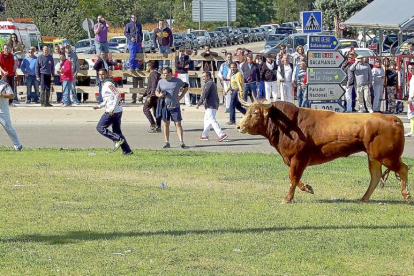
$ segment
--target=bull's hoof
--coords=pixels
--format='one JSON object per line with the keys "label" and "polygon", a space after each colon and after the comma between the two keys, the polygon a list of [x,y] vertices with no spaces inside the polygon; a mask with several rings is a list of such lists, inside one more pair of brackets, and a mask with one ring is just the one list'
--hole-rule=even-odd
{"label": "bull's hoof", "polygon": [[308,185],[305,185],[306,189],[307,192],[311,194],[314,194],[314,190],[313,190],[312,186]]}
{"label": "bull's hoof", "polygon": [[411,204],[412,200],[411,196],[409,194],[405,197],[405,201],[406,200],[408,204]]}
{"label": "bull's hoof", "polygon": [[360,201],[362,203],[366,203],[370,200],[369,199],[361,198]]}
{"label": "bull's hoof", "polygon": [[288,200],[284,199],[281,203],[282,204],[289,204],[293,203],[293,200]]}

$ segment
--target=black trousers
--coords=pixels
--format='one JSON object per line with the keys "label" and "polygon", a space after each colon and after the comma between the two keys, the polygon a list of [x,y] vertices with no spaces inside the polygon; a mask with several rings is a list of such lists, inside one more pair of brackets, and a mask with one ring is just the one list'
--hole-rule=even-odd
{"label": "black trousers", "polygon": [[[161,125],[161,116],[160,118],[156,118],[156,122],[155,123],[154,117],[155,117],[155,113],[157,106],[158,97],[154,96],[150,97],[147,97],[147,98],[144,104],[143,111],[149,122],[150,122],[151,126],[155,126],[160,127]],[[154,116],[150,113],[152,108]]]}

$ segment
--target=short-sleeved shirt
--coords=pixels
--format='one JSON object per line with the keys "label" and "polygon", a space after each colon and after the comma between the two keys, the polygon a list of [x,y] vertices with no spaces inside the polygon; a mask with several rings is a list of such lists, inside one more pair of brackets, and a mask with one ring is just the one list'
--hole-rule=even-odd
{"label": "short-sleeved shirt", "polygon": [[180,106],[178,99],[180,88],[184,86],[185,84],[182,80],[174,77],[171,77],[173,78],[169,81],[165,79],[161,79],[158,83],[156,90],[156,91],[160,92],[165,95],[165,102],[167,109],[171,110],[176,108]]}
{"label": "short-sleeved shirt", "polygon": [[[0,98],[0,114],[9,114],[9,99],[5,98]],[[13,94],[13,90],[11,88],[9,84],[3,81],[0,81],[0,93],[4,95],[8,95]]]}

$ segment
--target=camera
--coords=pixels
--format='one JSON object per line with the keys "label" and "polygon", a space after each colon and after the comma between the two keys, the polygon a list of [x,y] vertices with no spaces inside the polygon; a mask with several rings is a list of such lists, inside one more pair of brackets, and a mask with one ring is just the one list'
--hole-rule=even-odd
{"label": "camera", "polygon": [[104,19],[100,19],[99,22],[99,23],[103,24],[104,23]]}

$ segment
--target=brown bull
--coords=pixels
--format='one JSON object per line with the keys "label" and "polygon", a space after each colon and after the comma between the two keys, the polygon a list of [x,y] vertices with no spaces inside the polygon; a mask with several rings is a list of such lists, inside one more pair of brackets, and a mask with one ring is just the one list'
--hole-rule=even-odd
{"label": "brown bull", "polygon": [[[271,145],[277,150],[284,160],[285,164],[289,166],[289,176],[291,184],[289,191],[283,202],[288,203],[292,202],[297,185],[302,191],[313,193],[312,187],[301,182],[302,175],[307,166],[325,163],[340,157],[345,157],[358,152],[366,152],[368,156],[369,169],[371,176],[370,185],[361,200],[367,202],[382,177],[382,165],[399,175],[401,179],[401,193],[408,203],[411,199],[407,186],[408,176],[408,166],[401,161],[405,141],[403,124],[400,119],[395,116],[379,114],[355,114],[337,113],[330,111],[299,108],[288,102],[263,103],[255,102],[249,108],[247,112],[237,127],[239,133],[248,133],[252,135],[261,135],[268,139]],[[241,100],[243,104],[247,103]]]}

